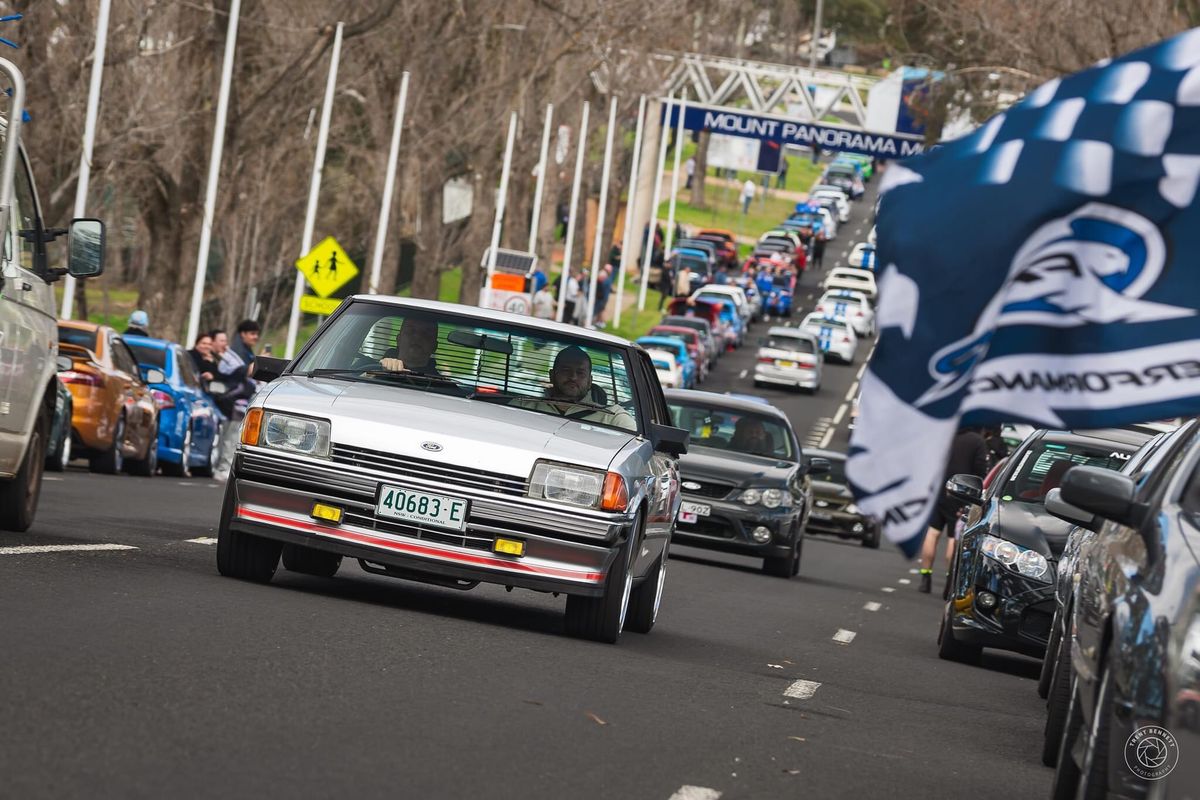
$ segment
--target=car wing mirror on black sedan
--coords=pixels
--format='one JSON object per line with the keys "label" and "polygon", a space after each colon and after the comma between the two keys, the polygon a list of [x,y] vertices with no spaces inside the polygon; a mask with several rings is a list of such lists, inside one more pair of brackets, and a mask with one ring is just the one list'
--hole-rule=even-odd
{"label": "car wing mirror on black sedan", "polygon": [[983,504],[982,496],[983,492],[982,481],[978,476],[967,474],[956,474],[948,480],[945,487],[947,492],[951,497],[970,505],[979,506]]}
{"label": "car wing mirror on black sedan", "polygon": [[1062,478],[1060,496],[1063,501],[1084,511],[1126,526],[1138,527],[1142,520],[1144,507],[1135,502],[1135,485],[1130,477],[1105,468],[1077,466],[1068,470]]}
{"label": "car wing mirror on black sedan", "polygon": [[259,355],[255,360],[255,366],[253,376],[254,380],[261,382],[269,382],[279,377],[283,374],[290,362],[286,359]]}
{"label": "car wing mirror on black sedan", "polygon": [[1053,488],[1047,494],[1045,500],[1045,507],[1048,513],[1069,523],[1091,530],[1095,530],[1098,521],[1095,515],[1066,502],[1061,496],[1061,488]]}
{"label": "car wing mirror on black sedan", "polygon": [[832,467],[831,462],[827,459],[822,457],[812,457],[808,460],[806,474],[815,477],[830,474]]}

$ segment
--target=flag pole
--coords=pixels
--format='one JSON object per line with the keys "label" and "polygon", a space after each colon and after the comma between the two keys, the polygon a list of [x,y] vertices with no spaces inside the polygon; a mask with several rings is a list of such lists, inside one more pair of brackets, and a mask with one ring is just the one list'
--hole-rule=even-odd
{"label": "flag pole", "polygon": [[590,279],[585,320],[585,326],[592,327],[594,311],[599,267],[605,223],[607,196],[616,124],[617,99],[614,95],[610,100],[610,109],[602,172],[599,204],[594,236]]}
{"label": "flag pole", "polygon": [[488,254],[487,266],[483,291],[483,307],[491,307],[491,284],[497,261],[497,253],[500,243],[511,165],[513,148],[518,118],[517,112],[513,111],[510,116],[510,120],[507,136],[490,247]]}
{"label": "flag pole", "polygon": [[634,239],[634,225],[635,209],[644,124],[646,113],[646,98],[644,94],[640,98],[629,184],[623,235],[622,240],[622,249],[617,286],[617,294],[613,322],[614,326],[620,326],[624,289],[624,284],[626,279],[629,253]]}
{"label": "flag pole", "polygon": [[553,104],[547,104],[538,165],[538,172],[535,187],[535,193],[530,230],[528,252],[535,253],[537,244],[538,232],[548,158],[548,150],[552,124]]}
{"label": "flag pole", "polygon": [[[661,186],[667,149],[671,106],[674,104],[674,92],[667,97],[666,108],[660,128],[660,140],[655,181],[654,183],[645,249],[646,258],[642,271],[638,302],[638,311],[644,310],[648,283],[648,279],[653,259],[653,245],[657,219],[657,208],[660,202]],[[666,268],[666,255],[665,251],[663,269]]]}
{"label": "flag pole", "polygon": [[584,101],[577,146],[576,161],[570,201],[562,272],[560,278],[560,282],[556,321],[563,322],[566,296],[570,277],[570,266],[577,215],[578,200],[586,147],[587,132],[590,104]]}
{"label": "flag pole", "polygon": [[[343,35],[343,23],[339,22],[336,28],[319,128],[300,253],[301,258],[311,250],[323,168],[325,157]],[[285,357],[290,360],[294,355],[299,326],[300,314],[299,304],[305,288],[305,277],[297,270],[296,280],[287,335]]]}
{"label": "flag pole", "polygon": [[664,261],[671,251],[674,238],[676,203],[678,190],[681,155],[685,130],[684,126],[687,98],[687,89],[683,88],[679,109],[673,167],[671,191],[669,206],[668,224],[664,239]]}
{"label": "flag pole", "polygon": [[[97,20],[96,35],[85,119],[85,124],[73,216],[79,218],[85,215],[96,129],[111,5],[111,0],[100,0]],[[61,318],[70,319],[72,315],[76,281],[73,276],[68,275],[65,280],[61,312]]]}
{"label": "flag pole", "polygon": [[410,73],[405,70],[401,76],[388,159],[372,261],[368,290],[371,295],[378,293],[395,182],[395,175],[405,113]]}
{"label": "flag pole", "polygon": [[184,345],[189,346],[194,344],[198,335],[201,309],[208,264],[220,171],[227,120],[227,114],[235,55],[241,0],[232,0],[227,31],[218,99],[216,118],[211,149],[202,225],[186,336]]}

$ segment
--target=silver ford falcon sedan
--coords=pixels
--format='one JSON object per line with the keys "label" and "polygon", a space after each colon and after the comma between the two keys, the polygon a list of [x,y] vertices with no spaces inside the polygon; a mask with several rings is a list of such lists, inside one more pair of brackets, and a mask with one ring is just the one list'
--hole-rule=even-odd
{"label": "silver ford falcon sedan", "polygon": [[378,296],[355,296],[342,304],[292,362],[260,357],[256,378],[265,381],[247,411],[223,501],[216,562],[222,575],[263,582],[271,580],[281,560],[287,570],[331,578],[347,556],[368,572],[465,589],[483,582],[566,594],[566,631],[577,636],[615,643],[623,629],[646,633],[654,626],[663,591],[669,544],[681,499],[676,459],[686,451],[688,434],[673,425],[649,354],[620,338],[561,324],[469,306]]}

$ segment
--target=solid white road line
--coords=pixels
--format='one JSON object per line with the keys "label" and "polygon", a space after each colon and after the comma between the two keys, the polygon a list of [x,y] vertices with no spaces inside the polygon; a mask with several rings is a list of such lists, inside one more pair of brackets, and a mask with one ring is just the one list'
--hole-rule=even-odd
{"label": "solid white road line", "polygon": [[848,391],[845,396],[845,400],[849,402],[853,399],[858,389],[859,385],[859,381],[856,380],[850,387]]}
{"label": "solid white road line", "polygon": [[810,699],[821,685],[820,682],[805,680],[797,680],[787,687],[784,693],[785,696],[803,700]]}
{"label": "solid white road line", "polygon": [[744,369],[740,372],[739,377],[739,379],[743,379],[747,376],[748,372],[748,369]]}
{"label": "solid white road line", "polygon": [[186,542],[204,545],[215,545],[218,540],[214,537],[199,537],[192,539],[186,540]]}
{"label": "solid white road line", "polygon": [[711,788],[688,785],[684,785],[670,796],[669,800],[718,800],[722,793]]}
{"label": "solid white road line", "polygon": [[844,403],[839,406],[839,407],[833,419],[833,425],[835,426],[841,423],[844,416],[848,409],[848,405]]}
{"label": "solid white road line", "polygon": [[852,642],[856,636],[856,632],[844,629],[839,629],[832,638],[834,642],[841,644],[848,644]]}
{"label": "solid white road line", "polygon": [[864,610],[873,612],[878,611],[882,607],[880,603],[872,601],[868,601],[864,606]]}
{"label": "solid white road line", "polygon": [[36,554],[63,552],[74,552],[133,550],[137,547],[118,544],[82,544],[78,545],[52,545],[18,546],[0,548],[0,555],[13,555]]}
{"label": "solid white road line", "polygon": [[895,587],[882,587],[882,591],[886,593],[891,593],[895,591]]}

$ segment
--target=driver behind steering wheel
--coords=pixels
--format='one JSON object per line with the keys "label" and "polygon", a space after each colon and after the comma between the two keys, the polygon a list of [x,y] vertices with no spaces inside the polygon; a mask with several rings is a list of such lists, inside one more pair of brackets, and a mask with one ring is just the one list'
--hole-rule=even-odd
{"label": "driver behind steering wheel", "polygon": [[581,347],[571,345],[558,352],[549,373],[551,385],[543,399],[520,398],[513,402],[513,406],[562,415],[583,421],[595,422],[629,430],[636,430],[636,421],[628,411],[619,405],[596,406],[583,413],[578,413],[581,407],[595,406],[591,398],[592,385],[592,365],[590,357]]}

